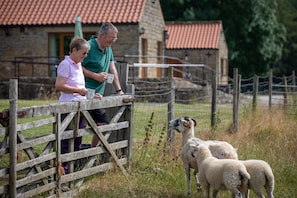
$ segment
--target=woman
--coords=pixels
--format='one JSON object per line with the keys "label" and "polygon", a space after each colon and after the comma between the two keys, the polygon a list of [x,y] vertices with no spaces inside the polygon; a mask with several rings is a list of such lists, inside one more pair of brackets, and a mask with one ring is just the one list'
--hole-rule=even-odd
{"label": "woman", "polygon": [[[85,81],[81,63],[87,55],[89,50],[90,50],[90,46],[88,42],[84,39],[80,38],[74,38],[70,44],[70,55],[65,57],[63,61],[59,65],[57,71],[57,76],[55,84],[55,88],[60,92],[59,102],[63,102],[78,101],[86,99],[87,90],[85,87]],[[68,153],[68,140],[61,140],[61,153]],[[74,149],[75,151],[79,150],[80,146],[82,142],[82,137],[76,137],[74,140]],[[86,124],[85,118],[81,117],[80,119],[79,128],[84,128]],[[67,163],[62,163],[66,173],[68,172],[68,168]],[[67,114],[62,114],[60,119],[64,120]],[[67,129],[74,129],[69,125]]]}

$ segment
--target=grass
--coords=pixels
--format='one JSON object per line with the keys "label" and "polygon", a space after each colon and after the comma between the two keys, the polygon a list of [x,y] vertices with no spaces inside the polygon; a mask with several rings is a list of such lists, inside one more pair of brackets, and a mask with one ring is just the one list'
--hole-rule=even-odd
{"label": "grass", "polygon": [[[165,133],[164,129],[160,128],[162,136],[152,133],[157,130],[152,125],[154,117],[147,124],[147,134],[141,139],[134,139],[133,152],[133,162],[130,174],[127,178],[117,170],[108,172],[89,179],[84,185],[85,189],[77,197],[185,197],[186,188],[185,175],[181,162],[179,154],[180,148],[180,134],[177,134],[175,144],[171,146],[167,145],[163,134]],[[241,119],[238,133],[231,134],[228,129],[221,130],[214,133],[203,130],[202,131],[196,130],[196,136],[205,139],[218,139],[227,141],[237,147],[240,159],[261,159],[267,161],[271,166],[275,175],[275,186],[274,197],[295,197],[297,193],[296,189],[297,179],[296,153],[297,147],[296,125],[296,120],[291,117],[288,117],[280,110],[269,111],[261,108],[256,114],[247,110],[241,114]],[[192,191],[192,197],[202,197],[203,194],[194,190],[195,185],[192,177],[191,185]],[[229,192],[220,192],[220,197],[230,197]],[[256,197],[255,194],[251,193],[252,198]],[[198,124],[205,120],[200,119]]]}
{"label": "grass", "polygon": [[[19,108],[23,107],[36,106],[49,104],[53,104],[57,102],[58,101],[52,100],[18,100],[18,106]],[[9,100],[0,99],[0,111],[2,111],[4,109],[8,109],[9,107]]]}
{"label": "grass", "polygon": [[[102,174],[95,175],[88,178],[84,183],[82,189],[77,197],[83,198],[108,197],[181,197],[186,197],[186,185],[185,176],[180,157],[181,134],[175,134],[175,140],[172,144],[168,145],[166,140],[167,130],[167,122],[166,105],[154,105],[139,103],[135,103],[134,116],[134,127],[131,169],[128,176],[124,176],[119,169],[115,169]],[[267,161],[272,167],[275,177],[275,187],[274,196],[288,198],[295,197],[297,193],[296,187],[297,183],[297,140],[296,131],[297,125],[296,118],[289,116],[279,109],[272,110],[260,109],[256,112],[252,112],[247,107],[240,113],[239,130],[236,134],[230,132],[230,115],[232,108],[227,106],[219,107],[218,124],[214,132],[207,129],[205,126],[209,124],[209,115],[208,110],[201,112],[202,106],[196,106],[193,103],[192,109],[199,109],[199,112],[194,110],[189,113],[185,110],[186,106],[182,105],[177,105],[176,109],[183,109],[184,111],[176,111],[176,117],[187,115],[195,118],[198,123],[196,130],[196,136],[202,139],[215,139],[229,141],[233,146],[238,148],[239,159],[261,159]],[[203,197],[202,192],[195,192],[194,178],[192,176],[191,181],[192,197]],[[230,197],[229,192],[219,192],[220,197]],[[250,194],[252,198],[257,197],[252,193]],[[0,99],[0,110],[2,103]],[[38,103],[34,101],[34,106]],[[206,103],[203,107],[207,108]]]}

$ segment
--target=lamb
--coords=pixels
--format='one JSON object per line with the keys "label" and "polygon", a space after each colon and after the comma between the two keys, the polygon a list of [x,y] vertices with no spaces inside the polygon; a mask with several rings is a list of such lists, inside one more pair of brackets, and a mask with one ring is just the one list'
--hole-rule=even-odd
{"label": "lamb", "polygon": [[197,190],[200,190],[200,185],[199,181],[197,177],[197,173],[199,172],[197,161],[192,155],[193,148],[192,147],[193,145],[197,146],[202,144],[208,146],[211,151],[213,156],[220,159],[230,158],[231,159],[238,159],[237,150],[233,146],[226,142],[222,141],[217,141],[211,140],[205,141],[194,137],[194,127],[196,126],[196,122],[193,118],[187,117],[181,117],[170,121],[168,127],[173,129],[178,132],[182,133],[182,148],[181,157],[185,170],[187,186],[187,193],[189,196],[191,192],[190,185],[190,168],[194,169],[194,175],[196,182],[197,186]]}
{"label": "lamb", "polygon": [[198,177],[205,192],[205,198],[209,198],[209,192],[211,187],[213,190],[212,197],[215,198],[220,190],[228,190],[232,192],[234,198],[243,198],[244,194],[243,189],[246,189],[248,184],[248,179],[250,179],[250,176],[242,162],[238,160],[234,159],[218,159],[213,157],[209,149],[204,145],[197,146],[193,146],[193,155],[196,159],[200,170],[198,174]]}
{"label": "lamb", "polygon": [[246,161],[241,161],[245,166],[251,178],[249,179],[247,188],[243,189],[245,197],[249,197],[248,187],[250,189],[254,191],[256,195],[260,198],[265,198],[265,197],[262,193],[263,186],[266,190],[266,191],[268,198],[274,198],[273,194],[274,188],[274,175],[272,170],[269,164],[266,162],[262,160],[244,160]]}

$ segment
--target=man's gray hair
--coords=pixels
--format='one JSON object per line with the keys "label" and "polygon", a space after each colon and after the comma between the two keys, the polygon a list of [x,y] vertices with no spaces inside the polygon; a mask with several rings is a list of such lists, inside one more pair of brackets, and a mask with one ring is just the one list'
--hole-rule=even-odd
{"label": "man's gray hair", "polygon": [[98,37],[103,34],[106,33],[104,34],[108,33],[108,32],[110,29],[116,31],[114,32],[118,33],[118,29],[111,23],[107,22],[106,23],[102,23],[102,24],[98,32]]}

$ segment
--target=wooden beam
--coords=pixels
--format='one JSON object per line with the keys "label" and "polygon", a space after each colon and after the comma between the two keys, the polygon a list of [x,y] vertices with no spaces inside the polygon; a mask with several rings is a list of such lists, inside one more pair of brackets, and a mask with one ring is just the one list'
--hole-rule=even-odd
{"label": "wooden beam", "polygon": [[102,133],[99,131],[96,124],[90,115],[88,111],[83,111],[82,113],[84,114],[85,118],[86,118],[93,129],[95,134],[97,135],[107,150],[111,155],[115,161],[116,163],[122,171],[125,176],[127,176],[127,173],[125,169],[119,161],[119,160],[115,153],[112,149]]}

